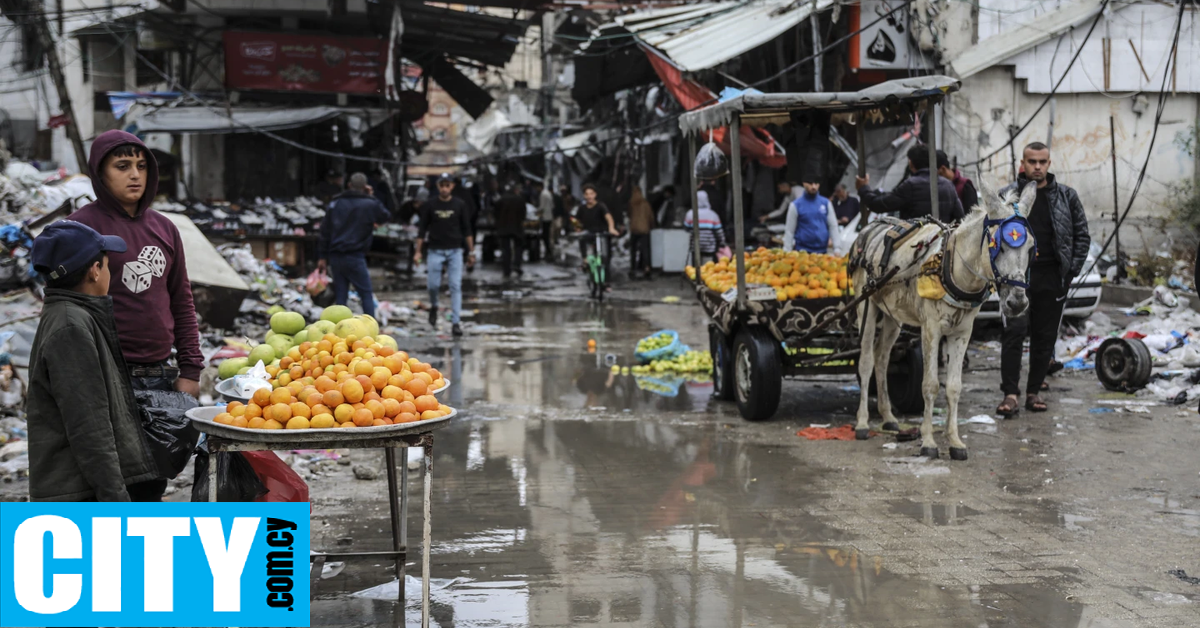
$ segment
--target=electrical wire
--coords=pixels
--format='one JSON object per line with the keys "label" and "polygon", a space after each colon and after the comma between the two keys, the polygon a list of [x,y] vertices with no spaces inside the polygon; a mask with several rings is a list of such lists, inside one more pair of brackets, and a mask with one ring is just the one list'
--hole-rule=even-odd
{"label": "electrical wire", "polygon": [[1175,27],[1172,46],[1168,58],[1168,62],[1163,75],[1152,133],[1144,161],[1124,211],[1115,223],[1113,232],[1108,236],[1100,251],[1093,260],[1091,265],[1080,275],[1084,277],[1090,274],[1098,263],[1101,257],[1114,240],[1122,224],[1127,218],[1140,191],[1141,186],[1146,176],[1163,115],[1165,111],[1168,91],[1166,87],[1172,65],[1177,65],[1176,53],[1182,28],[1182,21],[1186,4],[1180,1]]}
{"label": "electrical wire", "polygon": [[994,151],[986,156],[975,161],[961,166],[965,168],[977,166],[981,163],[990,159],[1008,148],[1016,141],[1016,137],[1022,133],[1036,118],[1055,95],[1084,49],[1093,32],[1103,16],[1111,0],[1104,0],[1083,41],[1079,48],[1072,57],[1067,67],[1048,95],[1023,125],[1014,132],[1011,132],[1009,140]]}

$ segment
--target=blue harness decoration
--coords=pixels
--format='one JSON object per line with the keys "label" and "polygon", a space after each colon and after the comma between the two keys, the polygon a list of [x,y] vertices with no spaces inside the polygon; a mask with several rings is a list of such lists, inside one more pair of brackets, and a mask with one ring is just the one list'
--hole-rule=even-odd
{"label": "blue harness decoration", "polygon": [[[1002,249],[1001,243],[1011,248],[1021,248],[1032,236],[1027,219],[1021,215],[1017,204],[1014,202],[1014,215],[1003,219],[985,219],[983,237],[987,243],[989,251],[989,257],[996,283],[1005,284],[1028,289],[1029,271],[1027,267],[1024,279],[1002,275],[996,266],[996,261]],[[989,228],[998,224],[998,228],[993,232]]]}
{"label": "blue harness decoration", "polygon": [[981,306],[998,284],[1003,284],[1028,289],[1029,283],[1029,271],[1026,267],[1025,275],[1020,277],[1002,275],[996,265],[998,258],[1004,247],[1016,249],[1025,245],[1033,236],[1026,218],[1020,214],[1018,205],[1014,203],[1014,215],[999,219],[985,218],[982,238],[988,249],[989,260],[993,273],[993,279],[988,281],[980,291],[973,293],[967,293],[958,288],[951,279],[952,255],[947,254],[945,262],[941,264],[941,277],[946,293],[944,300],[957,307],[969,309]]}

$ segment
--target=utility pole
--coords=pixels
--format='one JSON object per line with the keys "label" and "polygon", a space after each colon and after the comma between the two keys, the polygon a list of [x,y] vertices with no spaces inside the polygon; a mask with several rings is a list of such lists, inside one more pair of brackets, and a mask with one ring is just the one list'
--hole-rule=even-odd
{"label": "utility pole", "polygon": [[817,10],[817,1],[813,0],[810,20],[812,35],[812,42],[814,70],[814,92],[822,92],[822,84],[823,62],[821,51],[822,45],[819,23],[819,14]]}
{"label": "utility pole", "polygon": [[543,181],[544,189],[552,189],[552,157],[548,150],[550,141],[552,112],[556,82],[553,77],[553,63],[551,55],[552,38],[556,27],[557,16],[555,12],[547,11],[542,16],[542,22],[540,32],[541,57],[542,66],[541,70],[542,130],[542,143],[544,166],[544,176]]}
{"label": "utility pole", "polygon": [[12,20],[18,24],[25,20],[29,20],[36,30],[39,42],[46,56],[50,76],[55,85],[59,99],[60,112],[66,116],[66,132],[73,146],[78,166],[81,172],[87,172],[88,159],[78,127],[74,110],[68,90],[64,73],[53,36],[41,2],[37,0],[30,0],[24,3],[25,16]]}

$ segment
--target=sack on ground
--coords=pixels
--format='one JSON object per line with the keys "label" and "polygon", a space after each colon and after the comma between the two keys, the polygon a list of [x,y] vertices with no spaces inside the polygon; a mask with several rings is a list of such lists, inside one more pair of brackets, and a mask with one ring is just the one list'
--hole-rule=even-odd
{"label": "sack on ground", "polygon": [[694,171],[697,178],[704,179],[715,179],[728,173],[728,161],[718,145],[710,141],[700,148],[694,163]]}
{"label": "sack on ground", "polygon": [[266,489],[268,493],[255,501],[278,502],[309,502],[309,490],[307,485],[301,477],[272,451],[252,451],[243,453],[247,460]]}
{"label": "sack on ground", "polygon": [[139,407],[148,448],[158,468],[160,477],[172,480],[185,468],[197,444],[199,433],[185,415],[186,411],[199,405],[192,396],[182,392],[151,390],[135,390],[135,397]]}

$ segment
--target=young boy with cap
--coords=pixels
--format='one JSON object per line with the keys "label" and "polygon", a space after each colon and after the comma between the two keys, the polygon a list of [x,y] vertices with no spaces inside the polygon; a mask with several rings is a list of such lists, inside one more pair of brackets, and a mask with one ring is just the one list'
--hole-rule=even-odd
{"label": "young boy with cap", "polygon": [[148,449],[128,373],[120,349],[111,298],[107,296],[111,277],[107,253],[123,253],[128,249],[120,236],[103,236],[88,226],[64,219],[47,227],[34,241],[32,259],[35,270],[48,278],[43,309],[31,352],[28,406],[30,501],[156,501],[158,470]]}

